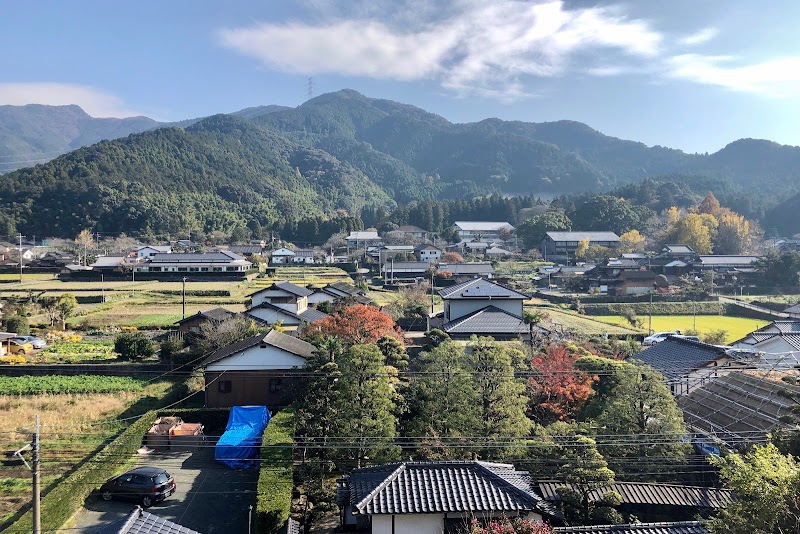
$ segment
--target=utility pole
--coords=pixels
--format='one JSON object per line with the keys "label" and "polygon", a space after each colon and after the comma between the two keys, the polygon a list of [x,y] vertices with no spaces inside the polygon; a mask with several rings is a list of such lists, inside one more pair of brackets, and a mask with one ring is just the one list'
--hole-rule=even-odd
{"label": "utility pole", "polygon": [[184,276],[182,279],[182,318],[185,319],[186,313],[186,307],[185,309],[186,303],[186,292],[185,294],[187,277]]}
{"label": "utility pole", "polygon": [[431,331],[431,316],[433,315],[434,311],[434,271],[432,268],[431,273],[431,285],[430,289],[431,293],[431,310],[429,315],[428,313],[427,324],[427,331]]}
{"label": "utility pole", "polygon": [[23,265],[22,244],[22,240],[24,236],[20,233],[18,237],[19,237],[19,256],[20,278],[20,283],[24,282],[23,281]]}
{"label": "utility pole", "polygon": [[39,434],[40,430],[39,421],[39,416],[37,413],[35,421],[35,432],[33,436],[32,449],[32,486],[33,496],[32,500],[33,528],[33,534],[37,534],[41,533],[40,487],[40,475],[39,471],[40,463],[40,447]]}
{"label": "utility pole", "polygon": [[104,275],[105,274],[101,273],[101,302],[104,303],[105,303],[104,289]]}

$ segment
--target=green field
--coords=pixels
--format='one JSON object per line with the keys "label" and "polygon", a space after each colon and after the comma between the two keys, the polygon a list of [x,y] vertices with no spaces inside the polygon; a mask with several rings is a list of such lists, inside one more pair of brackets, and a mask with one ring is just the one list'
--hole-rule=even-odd
{"label": "green field", "polygon": [[[736,317],[713,315],[699,315],[695,318],[691,315],[654,316],[652,318],[652,328],[654,332],[678,330],[686,331],[694,329],[696,323],[696,328],[701,335],[716,330],[723,330],[727,332],[726,342],[731,342],[741,338],[751,332],[768,324],[770,321]],[[627,320],[621,316],[592,316],[596,319],[611,324],[629,326]],[[640,316],[645,332],[648,325],[648,317]]]}
{"label": "green field", "polygon": [[618,325],[613,325],[607,322],[597,320],[597,318],[584,315],[578,315],[577,313],[554,308],[532,307],[529,310],[548,315],[546,320],[542,323],[542,326],[560,332],[562,328],[566,331],[572,331],[586,335],[601,335],[606,333],[614,335],[636,334],[641,332],[627,326],[622,323]]}

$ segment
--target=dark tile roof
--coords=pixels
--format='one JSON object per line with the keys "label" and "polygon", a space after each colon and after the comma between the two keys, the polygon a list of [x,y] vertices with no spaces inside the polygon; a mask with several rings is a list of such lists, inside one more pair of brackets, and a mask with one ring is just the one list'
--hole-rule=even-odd
{"label": "dark tile roof", "polygon": [[715,436],[734,448],[746,443],[763,441],[765,435],[776,428],[787,426],[779,420],[782,415],[791,415],[796,402],[784,396],[786,391],[800,396],[800,387],[781,382],[777,382],[742,372],[733,372],[714,379],[688,393],[677,398],[678,407],[684,412],[684,419],[687,424],[705,433]]}
{"label": "dark tile roof", "polygon": [[564,527],[557,527],[553,528],[553,534],[559,534],[577,533],[590,534],[707,534],[710,532],[702,521],[682,521],[680,522],[640,523],[632,524],[606,525]]}
{"label": "dark tile roof", "polygon": [[687,375],[691,372],[704,366],[708,363],[725,355],[724,349],[713,345],[677,337],[670,336],[665,340],[647,348],[629,358],[633,360],[638,360],[662,373],[667,379],[676,379]]}
{"label": "dark tile roof", "polygon": [[491,264],[483,263],[463,263],[459,264],[440,264],[439,270],[443,271],[447,271],[455,275],[471,275],[492,274],[494,273],[494,269]]}
{"label": "dark tile roof", "polygon": [[198,532],[165,519],[144,510],[137,505],[126,518],[92,531],[93,534],[200,534]]}
{"label": "dark tile roof", "polygon": [[663,248],[666,252],[677,254],[694,254],[695,251],[688,245],[682,244],[666,244]]}
{"label": "dark tile roof", "polygon": [[526,334],[530,333],[530,327],[519,317],[493,306],[488,306],[444,324],[441,328],[449,334],[507,334],[511,335],[520,334]]}
{"label": "dark tile roof", "polygon": [[313,291],[303,287],[299,286],[287,281],[277,282],[272,286],[297,296],[299,297],[303,297],[311,295]]}
{"label": "dark tile roof", "polygon": [[237,254],[244,255],[248,255],[259,254],[263,252],[263,248],[259,245],[232,245],[227,249]]}
{"label": "dark tile roof", "polygon": [[364,293],[362,289],[342,281],[328,284],[328,286],[342,292],[347,293],[351,295],[363,294]]}
{"label": "dark tile roof", "polygon": [[196,262],[218,262],[244,261],[244,258],[230,251],[220,251],[218,252],[196,253],[157,253],[151,258],[151,263],[179,263],[183,262],[187,263]]}
{"label": "dark tile roof", "polygon": [[305,358],[310,357],[316,349],[313,345],[297,338],[277,331],[278,330],[271,330],[266,335],[260,334],[239,341],[220,348],[203,360],[198,367],[205,367],[226,358],[242,352],[247,349],[262,344],[270,345],[295,355]]}
{"label": "dark tile roof", "polygon": [[531,297],[526,294],[518,292],[493,281],[479,278],[479,279],[470,280],[438,291],[439,296],[444,299],[519,299],[526,300]]}
{"label": "dark tile roof", "polygon": [[626,271],[620,272],[616,279],[620,281],[655,281],[657,275],[651,271]]}
{"label": "dark tile roof", "polygon": [[268,302],[264,302],[252,307],[244,312],[249,314],[251,310],[262,308],[276,311],[292,318],[300,322],[307,323],[322,319],[323,319],[329,315],[313,308],[308,308],[299,314]]}
{"label": "dark tile roof", "polygon": [[449,462],[417,462],[397,463],[354,470],[349,478],[350,502],[358,514],[442,513],[447,512],[513,511],[553,510],[532,490],[529,473],[515,469],[513,465],[471,461]]}
{"label": "dark tile roof", "polygon": [[783,310],[784,313],[796,314],[800,314],[800,303],[798,303]]}
{"label": "dark tile roof", "polygon": [[221,322],[231,317],[238,315],[237,313],[220,307],[216,307],[210,309],[198,312],[195,314],[184,319],[177,321],[176,324],[180,324],[199,318],[204,318],[214,322]]}
{"label": "dark tile roof", "polygon": [[[603,495],[609,491],[614,491],[620,494],[623,503],[629,504],[662,505],[717,509],[726,507],[732,501],[732,493],[728,490],[698,486],[692,486],[669,484],[623,482],[617,482],[611,485],[594,491],[589,496],[595,501],[601,500]],[[559,501],[560,499],[557,489],[566,485],[558,481],[539,481],[538,486],[540,493],[546,500]]]}
{"label": "dark tile roof", "polygon": [[328,314],[325,313],[314,308],[309,307],[298,315],[302,321],[310,323],[328,317]]}

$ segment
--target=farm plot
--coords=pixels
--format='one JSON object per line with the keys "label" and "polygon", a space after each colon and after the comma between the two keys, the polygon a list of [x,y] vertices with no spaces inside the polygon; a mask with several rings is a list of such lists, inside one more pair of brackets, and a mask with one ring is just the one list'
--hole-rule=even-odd
{"label": "farm plot", "polygon": [[532,311],[545,314],[549,317],[541,324],[545,327],[560,331],[561,329],[573,331],[587,335],[602,335],[606,333],[614,335],[636,334],[642,332],[625,326],[621,323],[617,324],[612,324],[600,321],[595,318],[552,308],[526,307]]}
{"label": "farm plot", "polygon": [[35,363],[89,363],[98,361],[115,359],[118,355],[113,351],[114,345],[113,340],[92,340],[94,341],[68,342],[57,342],[28,358],[31,361]]}
{"label": "farm plot", "polygon": [[[768,321],[746,318],[715,315],[697,315],[696,319],[691,315],[683,315],[659,316],[653,315],[652,320],[652,331],[670,331],[678,329],[684,331],[693,330],[696,322],[696,328],[700,335],[706,334],[723,329],[726,333],[725,341],[729,343],[741,338],[751,332],[768,324]],[[597,320],[610,324],[625,325],[629,322],[623,316],[593,316]],[[648,327],[648,316],[639,316],[645,330]]]}

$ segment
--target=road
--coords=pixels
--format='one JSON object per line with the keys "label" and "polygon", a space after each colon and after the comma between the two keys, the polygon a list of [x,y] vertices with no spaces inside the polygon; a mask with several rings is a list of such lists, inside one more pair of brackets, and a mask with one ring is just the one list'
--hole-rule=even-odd
{"label": "road", "polygon": [[[139,465],[162,467],[175,478],[177,487],[175,494],[164,501],[149,508],[149,512],[204,534],[221,533],[248,533],[248,506],[255,503],[255,493],[259,470],[231,470],[213,460],[213,446],[209,446],[200,451],[192,453],[163,453],[143,458]],[[105,502],[98,497],[90,497],[74,521],[74,532],[91,532],[97,528],[119,520],[127,516],[137,503],[122,501]]]}

